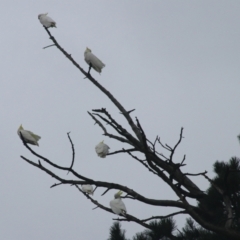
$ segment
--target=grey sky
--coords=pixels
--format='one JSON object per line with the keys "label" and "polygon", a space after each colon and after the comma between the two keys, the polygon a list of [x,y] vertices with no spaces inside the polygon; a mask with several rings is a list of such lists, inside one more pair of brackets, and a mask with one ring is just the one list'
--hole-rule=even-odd
{"label": "grey sky", "polygon": [[[86,112],[104,106],[123,126],[127,126],[123,117],[108,99],[97,89],[54,47],[43,50],[42,48],[52,43],[37,18],[38,14],[47,12],[57,23],[57,29],[50,30],[62,46],[87,70],[87,65],[84,61],[83,52],[88,46],[106,65],[101,75],[93,71],[93,75],[105,87],[128,109],[137,108],[132,117],[138,117],[149,139],[153,139],[159,134],[164,142],[173,145],[178,139],[181,127],[184,127],[184,139],[176,154],[176,161],[187,155],[185,171],[194,173],[207,170],[212,177],[212,165],[217,159],[226,161],[233,156],[239,156],[239,144],[236,137],[239,133],[240,106],[239,101],[240,9],[240,1],[203,0],[199,1],[76,1],[36,1],[0,1],[1,46],[0,99],[1,129],[0,150],[1,168],[0,183],[1,199],[0,238],[5,240],[52,239],[64,240],[87,239],[108,239],[108,230],[116,216],[98,209],[92,211],[93,205],[73,187],[61,186],[54,189],[48,188],[57,181],[24,162],[19,155],[23,155],[37,161],[24,147],[16,133],[19,125],[40,135],[39,148],[32,147],[39,153],[49,158],[60,165],[69,166],[71,159],[71,148],[66,134],[69,130],[75,145],[76,155],[75,170],[86,176],[99,180],[122,183],[144,195],[159,199],[176,199],[175,195],[162,181],[151,175],[136,162],[124,154],[100,159],[93,149],[103,138],[113,151],[123,147],[120,143],[103,137],[101,129],[94,124]],[[168,214],[175,209],[146,206],[129,200],[124,200],[129,213],[139,218]],[[115,191],[111,191],[103,197],[100,196],[104,190],[99,188],[93,196],[108,207]],[[144,229],[134,223],[122,223],[129,237]],[[198,177],[195,181],[204,190],[209,186],[203,178]],[[180,227],[184,222],[185,216],[177,219]],[[67,177],[65,173],[56,171],[63,177]]]}

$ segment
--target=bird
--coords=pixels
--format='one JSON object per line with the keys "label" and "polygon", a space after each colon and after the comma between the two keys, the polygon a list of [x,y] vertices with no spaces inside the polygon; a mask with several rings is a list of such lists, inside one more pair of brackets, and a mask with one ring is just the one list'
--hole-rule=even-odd
{"label": "bird", "polygon": [[[26,130],[23,129],[22,125],[20,125],[20,127],[18,129],[17,134],[19,135],[20,139],[22,134],[22,137],[26,143],[28,143],[34,145],[39,146],[38,142],[41,138],[41,137],[37,135],[30,131]],[[21,133],[21,135],[19,134]]]}
{"label": "bird", "polygon": [[102,158],[105,158],[106,156],[109,152],[110,147],[108,145],[104,144],[104,141],[100,142],[97,146],[96,144],[95,150],[98,156]]}
{"label": "bird", "polygon": [[100,73],[101,73],[102,68],[106,67],[104,66],[106,65],[91,52],[91,49],[87,48],[86,49],[84,53],[84,57],[86,62],[89,66],[88,75],[90,75],[90,71],[92,67],[95,71],[96,71]]}
{"label": "bird", "polygon": [[83,184],[82,187],[82,191],[88,194],[93,195],[93,189],[92,185],[88,184]]}
{"label": "bird", "polygon": [[44,13],[46,14],[39,14],[38,17],[39,20],[43,26],[47,28],[52,27],[56,27],[56,22],[54,20],[47,16],[48,13]]}
{"label": "bird", "polygon": [[121,199],[120,195],[124,192],[120,191],[118,192],[114,195],[114,199],[110,201],[110,206],[113,212],[116,214],[125,216],[127,212],[126,207],[124,203]]}

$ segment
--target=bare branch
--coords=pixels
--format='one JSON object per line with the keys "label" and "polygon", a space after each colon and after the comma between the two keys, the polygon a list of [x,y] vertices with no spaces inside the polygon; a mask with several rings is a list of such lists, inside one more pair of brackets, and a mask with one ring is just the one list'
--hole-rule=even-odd
{"label": "bare branch", "polygon": [[186,158],[186,156],[185,154],[181,163],[182,166]]}
{"label": "bare branch", "polygon": [[[129,114],[134,111],[136,110],[134,109],[127,111],[128,115]],[[120,114],[123,114],[121,111]]]}
{"label": "bare branch", "polygon": [[[78,174],[84,181],[74,180],[69,180],[63,179],[52,172],[46,168],[39,164],[37,164],[30,160],[22,156],[20,157],[30,164],[40,169],[45,172],[49,175],[56,179],[63,184],[76,185],[88,184],[92,184],[96,186],[101,187],[112,189],[121,190],[127,193],[131,196],[132,196],[139,201],[143,202],[150,205],[159,206],[170,206],[185,209],[185,205],[180,202],[172,200],[159,200],[146,198],[135,191],[134,190],[122,185],[113,183],[98,181],[93,180],[85,177]],[[73,172],[73,170],[70,171]]]}
{"label": "bare branch", "polygon": [[106,155],[112,155],[120,153],[127,153],[135,151],[139,151],[138,150],[134,148],[128,149],[124,149],[124,148],[121,150],[115,151],[108,154]]}
{"label": "bare branch", "polygon": [[183,133],[183,127],[182,127],[180,132],[180,136],[178,141],[174,147],[175,148],[171,149],[170,160],[171,162],[173,160],[173,156],[176,149],[181,142],[183,137],[182,135]]}
{"label": "bare branch", "polygon": [[[80,189],[79,186],[76,185],[76,188],[88,199],[94,204],[97,206],[96,208],[94,208],[95,210],[98,206],[98,208],[100,208],[108,212],[113,213],[111,209],[106,207],[98,202],[98,201],[95,200],[87,194]],[[140,220],[133,216],[129,214],[127,214],[124,216],[127,221],[132,221],[138,223],[143,226],[147,228],[151,229],[149,225],[140,221]]]}
{"label": "bare branch", "polygon": [[[68,170],[69,168],[59,166],[59,165],[53,163],[48,159],[38,154],[29,147],[28,144],[27,144],[22,136],[21,131],[20,133],[21,139],[23,143],[23,144],[32,154],[48,163],[54,167],[62,170]],[[40,162],[39,163],[40,165]]]}
{"label": "bare branch", "polygon": [[47,46],[42,48],[45,49],[53,46],[57,46],[54,44],[50,45]]}
{"label": "bare branch", "polygon": [[[187,200],[186,200],[184,195],[182,195],[183,191],[182,190],[180,191],[164,173],[159,168],[155,166],[151,160],[151,154],[148,149],[146,137],[145,133],[138,119],[136,117],[137,125],[139,128],[142,135],[144,150],[145,155],[148,163],[151,168],[155,170],[162,179],[163,180],[168,184],[180,199],[185,206],[186,208],[190,205]],[[191,195],[191,196],[195,194],[189,194],[186,192],[189,196]]]}
{"label": "bare branch", "polygon": [[167,144],[164,145],[170,150],[168,151],[170,151],[174,150]]}
{"label": "bare branch", "polygon": [[163,161],[169,161],[169,160],[166,156],[161,153],[156,152],[157,154],[166,159]]}
{"label": "bare branch", "polygon": [[195,174],[188,173],[184,173],[184,175],[195,176],[204,175],[208,172],[206,171],[203,172]]}
{"label": "bare branch", "polygon": [[130,153],[132,152],[128,152],[128,153],[131,157],[135,159],[143,165],[151,172],[156,175],[158,175],[158,173],[152,169],[146,164],[145,164],[143,160],[141,160],[137,157],[132,154]]}
{"label": "bare branch", "polygon": [[160,136],[157,140],[160,145],[165,149],[169,151],[171,151],[171,147],[170,149],[164,145],[162,143],[160,140]]}
{"label": "bare branch", "polygon": [[93,199],[93,198],[89,196],[90,195],[82,191],[78,185],[75,185],[76,188],[88,199],[97,206],[102,209],[104,209],[104,210],[109,212],[112,213],[112,210],[111,209],[104,206],[99,203],[97,203],[99,202]]}
{"label": "bare branch", "polygon": [[95,188],[92,193],[93,195],[94,193],[98,187],[99,186],[95,186]]}
{"label": "bare branch", "polygon": [[106,194],[109,190],[110,190],[112,189],[108,188],[100,195],[102,196]]}
{"label": "bare branch", "polygon": [[155,219],[162,219],[167,218],[180,214],[188,214],[187,211],[180,211],[173,213],[163,216],[154,216],[146,219],[140,220],[143,222],[149,221]]}
{"label": "bare branch", "polygon": [[[138,146],[140,145],[140,142],[135,138],[125,129],[113,119],[111,115],[109,114],[105,108],[101,108],[103,109],[94,109],[91,111],[95,112],[94,115],[98,116],[100,118],[112,127],[121,135],[125,137],[131,142]],[[101,113],[107,116],[110,121],[103,117],[99,114],[96,113],[100,113]]]}
{"label": "bare branch", "polygon": [[103,117],[99,114],[95,113],[93,113],[93,115],[98,116],[100,118],[109,125],[117,132],[121,135],[125,136],[124,135],[123,133],[122,135],[122,133],[116,125],[115,127],[115,124]]}
{"label": "bare branch", "polygon": [[56,183],[51,186],[49,187],[51,188],[64,184],[62,183]]}
{"label": "bare branch", "polygon": [[98,124],[102,129],[104,133],[104,135],[110,137],[108,138],[112,138],[122,142],[127,143],[131,145],[133,144],[126,139],[119,136],[113,135],[114,134],[109,134],[106,129],[102,124],[92,113],[88,112],[89,115],[95,120],[96,124]]}
{"label": "bare branch", "polygon": [[67,174],[69,173],[69,172],[73,167],[74,162],[75,158],[75,152],[74,145],[70,137],[70,132],[67,133],[68,137],[68,138],[71,144],[72,150],[72,161],[71,165],[69,169],[70,169]]}
{"label": "bare branch", "polygon": [[96,124],[98,124],[102,129],[105,134],[107,134],[107,130],[106,129],[103,125],[93,114],[88,111],[88,114],[95,120]]}
{"label": "bare branch", "polygon": [[157,135],[155,140],[153,144],[150,140],[146,139],[148,143],[150,143],[152,147],[152,151],[155,153],[156,152],[155,147],[156,143],[158,139],[158,137]]}

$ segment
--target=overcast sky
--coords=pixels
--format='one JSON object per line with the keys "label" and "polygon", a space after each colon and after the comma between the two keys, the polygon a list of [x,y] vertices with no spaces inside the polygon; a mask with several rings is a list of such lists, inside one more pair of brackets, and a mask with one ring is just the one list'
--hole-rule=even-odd
{"label": "overcast sky", "polygon": [[[0,147],[1,170],[0,181],[1,200],[0,209],[0,238],[6,240],[73,240],[77,239],[90,240],[95,239],[106,240],[115,215],[99,209],[92,210],[95,206],[73,187],[61,186],[51,189],[49,187],[57,181],[22,160],[20,154],[34,161],[38,161],[23,145],[16,133],[19,125],[40,135],[39,147],[32,147],[40,154],[63,166],[69,166],[71,162],[71,147],[66,134],[69,130],[75,146],[76,158],[74,169],[80,173],[93,179],[118,183],[129,187],[150,198],[176,200],[176,196],[163,181],[152,175],[136,162],[124,154],[112,156],[102,159],[97,157],[94,148],[103,139],[113,151],[123,148],[123,144],[102,136],[102,131],[92,120],[86,112],[92,109],[104,107],[125,127],[129,129],[124,118],[109,100],[90,82],[54,47],[43,50],[44,46],[53,44],[37,18],[38,14],[47,12],[57,23],[57,28],[50,30],[65,50],[69,52],[85,70],[89,69],[83,58],[84,48],[89,47],[106,65],[101,75],[92,70],[92,75],[118,99],[127,110],[135,108],[132,117],[138,117],[149,139],[153,140],[158,134],[163,142],[173,146],[178,139],[181,127],[184,127],[184,139],[176,153],[175,162],[180,161],[185,153],[187,166],[183,170],[187,172],[197,173],[206,170],[212,178],[212,164],[217,160],[227,161],[233,156],[239,156],[239,143],[236,136],[240,133],[240,105],[239,101],[240,83],[239,57],[240,53],[240,1],[205,0],[199,1],[163,1],[159,0],[153,1],[106,1],[102,0],[88,1],[73,0],[69,1],[49,0],[36,1],[28,0],[16,1],[0,1],[1,46],[0,97],[1,132]],[[124,200],[129,213],[141,219],[157,215],[165,215],[177,209],[147,206],[130,200]],[[104,189],[98,189],[93,196],[107,207],[116,190],[109,191],[105,196],[101,197]],[[145,229],[134,223],[122,223],[129,237]],[[198,177],[193,179],[203,191],[207,189],[208,183],[205,179]],[[176,218],[179,227],[183,226],[185,216]],[[60,176],[72,179],[71,175],[56,170]]]}

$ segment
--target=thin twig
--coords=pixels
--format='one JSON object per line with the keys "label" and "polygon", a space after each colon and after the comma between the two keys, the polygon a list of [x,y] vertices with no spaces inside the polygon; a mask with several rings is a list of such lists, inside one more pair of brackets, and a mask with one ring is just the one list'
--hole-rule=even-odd
{"label": "thin twig", "polygon": [[[129,114],[134,111],[136,110],[134,109],[127,111],[128,115]],[[120,114],[123,114],[121,111]]]}
{"label": "thin twig", "polygon": [[111,188],[107,188],[101,195],[102,196],[106,194],[110,189],[111,191]]}
{"label": "thin twig", "polygon": [[162,143],[160,139],[160,138],[159,136],[158,140],[157,140],[160,145],[165,149],[169,151],[172,150],[170,149],[164,145]]}
{"label": "thin twig", "polygon": [[112,155],[120,153],[126,153],[135,151],[139,151],[138,150],[134,148],[128,149],[124,149],[124,148],[121,150],[115,151],[108,154],[106,155]]}
{"label": "thin twig", "polygon": [[109,125],[117,132],[121,135],[125,135],[119,130],[118,126],[115,126],[114,123],[101,116],[100,114],[94,113],[92,114],[96,116],[97,116]]}
{"label": "thin twig", "polygon": [[[131,142],[135,144],[135,145],[139,145],[139,141],[135,138],[125,129],[119,124],[112,117],[108,112],[105,107],[101,109],[93,109],[92,111],[96,113],[92,113],[100,118],[112,127],[113,127],[115,131],[119,133],[121,135],[125,137]],[[100,115],[99,113],[106,115],[109,120],[108,120]]]}
{"label": "thin twig", "polygon": [[183,137],[182,135],[183,133],[183,127],[182,127],[180,132],[180,136],[178,141],[174,147],[175,148],[171,149],[170,159],[171,163],[173,160],[173,156],[175,152],[176,149],[181,142]]}
{"label": "thin twig", "polygon": [[185,161],[186,157],[185,153],[182,161],[181,164],[182,166],[184,161]]}
{"label": "thin twig", "polygon": [[59,184],[56,183],[51,186],[49,187],[51,188],[64,184],[62,183],[57,183]]}
{"label": "thin twig", "polygon": [[50,45],[47,46],[42,48],[45,49],[53,46],[57,46],[54,44]]}
{"label": "thin twig", "polygon": [[71,165],[69,169],[70,169],[67,174],[68,174],[73,167],[74,162],[75,158],[75,152],[74,145],[70,137],[70,132],[67,133],[68,137],[68,138],[71,144],[72,150],[72,161]]}
{"label": "thin twig", "polygon": [[94,121],[95,119],[96,124],[98,124],[102,129],[104,133],[104,135],[117,140],[121,142],[127,143],[131,145],[133,144],[126,139],[122,137],[111,134],[108,133],[106,129],[103,125],[92,113],[88,112],[88,113],[93,119]]}
{"label": "thin twig", "polygon": [[136,160],[146,167],[149,171],[156,175],[157,175],[159,174],[152,169],[146,164],[145,165],[144,160],[142,160],[132,154],[130,153],[132,152],[128,152],[129,155]]}
{"label": "thin twig", "polygon": [[92,193],[93,195],[94,193],[98,187],[99,186],[95,186],[95,188]]}

